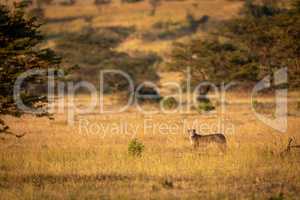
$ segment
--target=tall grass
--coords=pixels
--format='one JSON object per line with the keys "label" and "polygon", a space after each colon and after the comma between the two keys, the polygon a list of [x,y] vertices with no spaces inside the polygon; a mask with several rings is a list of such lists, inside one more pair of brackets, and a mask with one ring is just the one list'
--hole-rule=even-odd
{"label": "tall grass", "polygon": [[[226,155],[213,146],[193,151],[184,130],[176,130],[171,133],[163,134],[158,131],[143,132],[143,127],[137,130],[137,135],[132,135],[134,130],[129,128],[130,134],[124,135],[108,131],[104,138],[102,132],[86,134],[79,131],[77,121],[75,127],[69,127],[64,123],[65,115],[57,115],[55,121],[51,122],[45,119],[35,119],[29,116],[20,119],[6,118],[15,131],[25,131],[29,133],[21,140],[8,139],[1,143],[0,162],[0,196],[9,199],[51,199],[55,198],[64,199],[136,199],[164,198],[197,199],[201,198],[220,199],[265,199],[276,197],[282,193],[285,198],[294,199],[299,194],[300,188],[299,151],[283,158],[279,154],[285,148],[289,135],[298,138],[296,134],[299,118],[289,117],[289,129],[287,134],[282,135],[253,118],[249,105],[245,104],[242,109],[238,108],[241,104],[233,104],[228,106],[226,119],[235,123],[236,129],[235,133],[230,135],[225,133],[228,140],[228,147]],[[132,110],[121,114],[112,116],[103,115],[81,116],[93,123],[118,123],[123,120],[135,125],[142,124],[148,117]],[[146,146],[141,156],[135,157],[128,154],[128,143],[136,136]],[[175,114],[156,114],[151,117],[154,124],[176,122],[182,120]],[[201,123],[216,123],[218,116],[202,115],[195,112],[188,115],[188,122],[199,118]],[[82,97],[79,101],[84,102],[86,98]]]}

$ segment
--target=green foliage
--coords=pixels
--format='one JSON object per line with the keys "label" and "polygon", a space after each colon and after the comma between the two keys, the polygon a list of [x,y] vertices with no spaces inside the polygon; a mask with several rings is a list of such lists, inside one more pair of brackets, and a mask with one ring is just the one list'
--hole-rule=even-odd
{"label": "green foliage", "polygon": [[[170,57],[171,62],[169,64],[171,70],[180,70],[184,71],[187,67],[191,68],[194,84],[198,84],[199,81],[208,80],[217,84],[224,82],[226,83],[235,80],[251,83],[254,81],[260,80],[268,74],[273,78],[273,74],[279,68],[287,67],[289,75],[289,87],[295,87],[300,86],[300,81],[299,77],[300,73],[299,67],[300,55],[300,12],[298,12],[299,5],[297,0],[290,9],[282,8],[272,1],[267,1],[263,4],[255,4],[251,1],[247,1],[242,11],[243,15],[239,18],[233,19],[226,22],[219,29],[214,36],[203,39],[194,39],[185,43],[175,43],[172,51]],[[271,79],[271,85],[273,86],[273,79]]]}
{"label": "green foliage", "polygon": [[198,39],[192,40],[187,43],[176,43],[170,56],[174,59],[169,65],[172,70],[186,70],[186,67],[190,67],[191,72],[193,77],[192,81],[192,85],[197,85],[202,80],[208,80],[217,84],[224,82],[226,83],[232,80],[239,80],[243,81],[246,80],[257,81],[257,65],[255,65],[256,57],[249,54],[249,51],[246,47],[240,46],[228,41],[221,41],[215,38],[202,41]]}
{"label": "green foliage", "polygon": [[259,104],[258,100],[253,100],[252,103],[253,108],[257,109],[259,107],[260,103]]}
{"label": "green foliage", "polygon": [[255,4],[253,0],[246,0],[243,8],[242,11],[247,17],[250,17],[259,18],[267,16],[273,16],[280,13],[280,9],[277,4],[279,3],[277,1],[269,0],[264,1],[264,3],[260,5]]}
{"label": "green foliage", "polygon": [[136,139],[131,140],[128,145],[128,153],[133,156],[141,156],[144,150],[144,146],[143,143],[139,142],[138,139],[134,138]]}
{"label": "green foliage", "polygon": [[199,113],[206,112],[211,112],[209,111],[215,110],[215,105],[214,107],[211,101],[202,101],[204,102],[199,102],[199,103],[196,109]]}
{"label": "green foliage", "polygon": [[165,109],[173,109],[177,108],[178,104],[179,104],[177,100],[173,97],[168,97],[168,98],[161,100],[163,101],[162,104]]}
{"label": "green foliage", "polygon": [[292,86],[299,86],[299,81],[297,80],[300,73],[297,67],[299,61],[300,37],[300,14],[294,11],[294,8],[289,10],[281,9],[275,4],[268,3],[270,4],[256,5],[254,6],[258,9],[265,10],[267,6],[273,12],[268,12],[266,11],[259,15],[251,13],[240,19],[233,20],[228,23],[227,26],[226,36],[232,38],[235,43],[242,43],[250,49],[250,51],[254,53],[257,58],[257,63],[259,66],[260,79],[268,74],[272,77],[274,70],[284,67],[288,67],[289,73],[289,84]]}
{"label": "green foliage", "polygon": [[284,200],[285,199],[283,194],[282,191],[279,195],[270,197],[269,200]]}
{"label": "green foliage", "polygon": [[[47,69],[51,68],[55,70],[59,70],[60,58],[50,49],[42,49],[37,46],[43,41],[43,37],[39,31],[40,25],[35,18],[26,16],[24,10],[27,5],[24,2],[19,4],[15,3],[15,7],[11,11],[4,5],[0,5],[0,115],[8,115],[19,116],[27,112],[19,109],[13,99],[13,90],[15,82],[18,76],[28,70],[41,69]],[[41,108],[41,103],[47,103],[47,98],[36,92],[36,90],[29,88],[35,88],[44,84],[47,82],[47,72],[43,75],[37,76],[32,76],[26,79],[26,83],[21,88],[19,95],[27,107],[34,109]],[[7,127],[1,119],[0,133],[7,131]],[[36,114],[39,116],[44,116],[49,114],[45,110],[43,110]]]}
{"label": "green foliage", "polygon": [[147,85],[143,85],[143,87],[136,88],[135,95],[136,100],[140,103],[159,103],[161,101],[162,97],[160,95],[158,90],[154,87]]}

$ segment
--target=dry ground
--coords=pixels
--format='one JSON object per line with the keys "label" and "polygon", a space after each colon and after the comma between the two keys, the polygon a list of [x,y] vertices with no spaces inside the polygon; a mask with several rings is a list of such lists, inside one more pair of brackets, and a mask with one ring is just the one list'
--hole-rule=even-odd
{"label": "dry ground", "polygon": [[[295,152],[283,159],[278,155],[285,147],[290,136],[295,137],[300,143],[299,130],[300,113],[294,100],[299,98],[299,93],[290,93],[288,128],[286,133],[282,134],[267,126],[255,118],[250,106],[250,100],[247,94],[233,93],[228,95],[225,114],[220,114],[220,105],[214,114],[200,114],[194,111],[187,114],[167,114],[159,113],[151,115],[142,114],[132,107],[123,113],[111,115],[107,114],[78,115],[74,126],[67,125],[66,114],[57,114],[54,121],[27,116],[17,119],[7,117],[6,120],[17,133],[28,133],[25,137],[19,140],[11,138],[1,142],[0,165],[0,193],[1,199],[200,199],[266,199],[279,196],[281,192],[286,199],[298,199],[300,192],[300,152]],[[225,124],[225,133],[228,140],[228,149],[226,154],[222,154],[213,146],[198,150],[193,150],[186,134],[186,127],[194,127],[206,134],[216,131],[205,126],[216,126],[219,119],[223,119],[222,124]],[[134,137],[138,138],[146,147],[141,157],[133,157],[129,155],[127,150],[129,141]],[[85,106],[90,99],[85,96],[80,96],[75,99],[79,106]],[[104,98],[107,106],[112,104],[116,107],[116,97],[108,96]],[[268,97],[260,97],[259,102],[269,102],[273,99]]]}

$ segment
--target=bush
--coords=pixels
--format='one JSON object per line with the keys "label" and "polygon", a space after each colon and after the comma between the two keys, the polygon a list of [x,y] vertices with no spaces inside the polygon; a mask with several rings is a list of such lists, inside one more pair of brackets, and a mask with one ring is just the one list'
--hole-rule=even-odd
{"label": "bush", "polygon": [[257,100],[253,100],[252,104],[253,108],[259,112],[263,111],[265,109],[272,109],[272,105],[273,107],[272,103],[261,102]]}
{"label": "bush", "polygon": [[144,85],[144,86],[140,88],[135,90],[136,99],[138,102],[145,103],[156,103],[160,102],[161,98],[162,98],[159,93],[160,92],[156,90],[156,88],[150,86]]}
{"label": "bush", "polygon": [[144,147],[143,143],[139,142],[138,139],[134,138],[136,139],[131,140],[128,145],[128,153],[133,156],[141,156],[143,151],[144,151]]}
{"label": "bush", "polygon": [[162,184],[163,187],[167,189],[170,189],[174,187],[173,181],[171,179],[167,178],[168,179],[164,179],[161,184]]}
{"label": "bush", "polygon": [[198,104],[197,111],[200,113],[205,112],[209,112],[213,110],[215,110],[215,106],[212,105],[211,101],[203,101],[205,102],[201,102]]}
{"label": "bush", "polygon": [[283,193],[278,194],[280,195],[273,196],[268,199],[270,200],[284,200],[285,199]]}
{"label": "bush", "polygon": [[171,54],[170,63],[168,63],[169,69],[173,71],[183,71],[187,69],[182,66],[190,66],[192,78],[192,82],[191,83],[192,87],[198,85],[200,81],[208,80],[218,85],[222,83],[228,83],[233,80],[248,81],[258,81],[258,73],[254,64],[256,60],[255,56],[250,56],[248,49],[232,42],[224,41],[215,38],[213,39],[204,40],[198,39],[183,43],[175,43]]}
{"label": "bush", "polygon": [[261,105],[258,101],[259,100],[253,100],[252,103],[253,108],[256,109]]}
{"label": "bush", "polygon": [[163,107],[166,109],[176,109],[179,103],[178,102],[174,97],[169,97],[165,99],[164,99],[162,103]]}

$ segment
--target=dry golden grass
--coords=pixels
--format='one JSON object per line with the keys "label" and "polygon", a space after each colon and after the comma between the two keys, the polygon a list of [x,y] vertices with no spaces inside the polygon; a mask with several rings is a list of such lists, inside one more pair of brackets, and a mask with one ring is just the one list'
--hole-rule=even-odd
{"label": "dry golden grass", "polygon": [[[115,1],[111,4],[97,7],[90,1],[80,1],[73,6],[61,6],[57,5],[49,6],[45,9],[45,16],[50,19],[61,19],[77,17],[78,19],[67,22],[60,23],[46,24],[44,31],[52,33],[79,32],[85,27],[91,27],[124,26],[128,27],[133,25],[137,30],[135,34],[118,47],[118,50],[127,52],[136,50],[143,51],[151,51],[159,53],[163,53],[168,52],[173,40],[165,41],[144,42],[140,37],[141,32],[147,31],[151,30],[151,26],[157,22],[165,22],[167,21],[183,23],[186,19],[187,13],[192,13],[195,17],[199,18],[204,15],[208,15],[216,20],[222,20],[231,18],[237,15],[241,6],[241,2],[232,2],[225,0],[203,0],[199,1],[187,0],[185,1],[177,1],[163,2],[158,8],[155,16],[149,16],[150,8],[149,3],[146,1],[140,3],[128,4],[122,4],[118,1]],[[86,21],[84,17],[91,17],[91,21]],[[186,36],[185,39],[189,37],[191,36]],[[201,34],[201,32],[196,34]]]}
{"label": "dry golden grass", "polygon": [[[26,136],[20,140],[8,139],[1,143],[0,163],[0,199],[175,199],[266,199],[283,193],[287,199],[297,199],[300,191],[300,152],[295,152],[283,159],[278,155],[285,147],[289,137],[294,136],[299,143],[299,111],[295,111],[295,102],[289,102],[288,132],[284,134],[275,131],[257,120],[250,109],[249,99],[247,94],[230,93],[227,100],[226,111],[223,117],[226,129],[225,133],[228,140],[228,150],[226,154],[222,154],[212,146],[206,149],[193,151],[184,128],[198,125],[216,125],[220,116],[219,112],[212,115],[201,115],[195,112],[187,114],[167,114],[159,113],[152,115],[143,115],[133,107],[124,113],[111,115],[106,114],[77,116],[77,121],[73,127],[66,124],[66,114],[57,114],[55,120],[39,119],[28,116],[18,119],[7,117],[5,118],[15,132],[20,133],[27,132]],[[145,146],[145,151],[142,156],[136,158],[129,155],[127,151],[128,143],[133,137],[137,137]],[[76,98],[78,105],[85,105],[90,99],[84,96]],[[178,129],[159,131],[165,125],[177,125]],[[90,124],[87,129],[79,129],[84,120],[88,120]],[[128,131],[112,128],[128,123]],[[102,125],[109,128],[105,130],[97,129],[94,125]],[[105,99],[110,103],[114,98],[108,95]],[[299,97],[298,93],[291,93],[290,98]],[[145,119],[147,124],[152,124],[153,128],[144,127]],[[262,97],[259,101],[270,100],[266,97]],[[203,131],[207,133],[214,130]],[[181,122],[186,119],[186,124]]]}
{"label": "dry golden grass", "polygon": [[[219,19],[227,19],[237,15],[241,5],[241,2],[232,2],[225,0],[203,0],[199,1],[188,0],[184,1],[177,1],[163,2],[158,8],[155,16],[149,16],[150,6],[148,2],[146,1],[140,3],[128,4],[121,4],[117,2],[107,5],[97,7],[90,2],[84,1],[73,6],[62,6],[56,5],[47,7],[46,12],[46,17],[53,19],[56,19],[70,17],[80,17],[89,16],[93,17],[93,26],[111,26],[115,25],[126,26],[130,26],[134,25],[139,29],[149,28],[155,22],[163,20],[178,21],[184,20],[188,12],[195,14],[196,17],[200,17],[203,15],[207,15]],[[193,6],[196,2],[197,7]]]}

